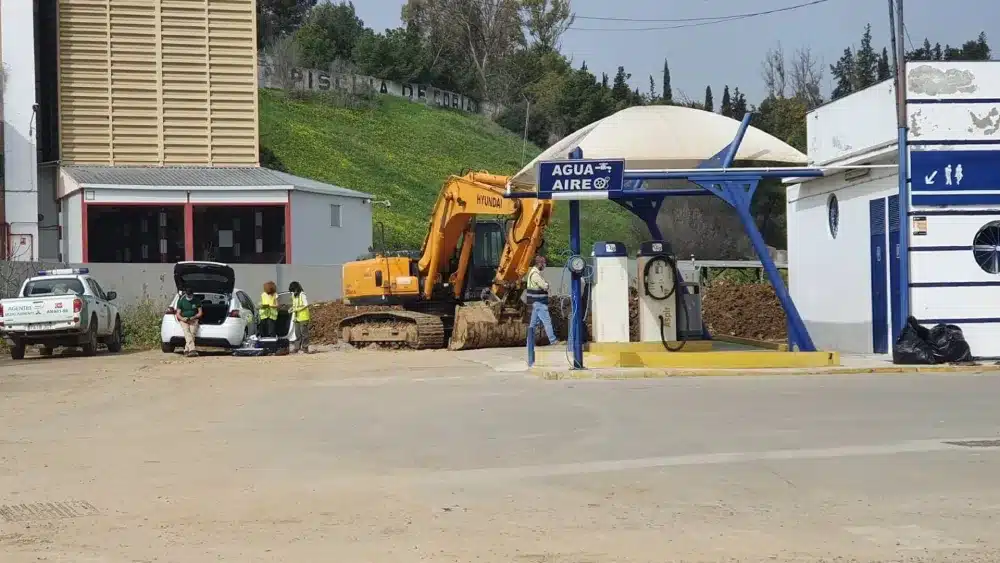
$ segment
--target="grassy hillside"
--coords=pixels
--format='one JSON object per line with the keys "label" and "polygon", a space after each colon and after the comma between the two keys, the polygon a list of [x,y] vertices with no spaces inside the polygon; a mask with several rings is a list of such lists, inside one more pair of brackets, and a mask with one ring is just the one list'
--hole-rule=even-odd
{"label": "grassy hillside", "polygon": [[[447,175],[460,173],[464,169],[486,170],[499,174],[512,174],[521,167],[522,140],[484,118],[430,107],[389,96],[381,97],[366,109],[349,109],[329,98],[294,99],[279,91],[260,90],[260,132],[262,149],[269,152],[290,173],[369,193],[391,202],[391,208],[375,206],[375,221],[384,221],[389,249],[419,249],[427,230],[429,212]],[[621,240],[631,242],[631,215],[611,202],[583,202],[582,215],[585,255],[589,255],[590,246],[594,240]],[[547,234],[548,255],[565,255],[568,245],[567,204],[556,204],[556,217]],[[539,154],[539,148],[529,145],[525,158],[529,160]]]}

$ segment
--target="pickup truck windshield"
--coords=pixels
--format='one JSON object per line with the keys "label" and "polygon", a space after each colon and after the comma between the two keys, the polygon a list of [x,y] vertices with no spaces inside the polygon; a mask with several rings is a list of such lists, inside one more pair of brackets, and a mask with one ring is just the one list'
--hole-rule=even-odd
{"label": "pickup truck windshield", "polygon": [[81,295],[85,293],[83,285],[79,279],[73,278],[49,278],[29,281],[26,285],[23,292],[23,297],[28,297],[50,295],[67,295],[72,294]]}

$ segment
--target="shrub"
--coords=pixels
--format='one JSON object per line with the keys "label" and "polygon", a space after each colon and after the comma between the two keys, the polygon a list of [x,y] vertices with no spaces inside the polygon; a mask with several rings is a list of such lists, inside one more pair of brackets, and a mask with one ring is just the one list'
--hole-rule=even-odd
{"label": "shrub", "polygon": [[160,344],[160,326],[163,313],[163,307],[152,299],[144,298],[136,302],[122,307],[120,312],[122,320],[123,342],[124,347],[131,350],[143,350],[157,348]]}

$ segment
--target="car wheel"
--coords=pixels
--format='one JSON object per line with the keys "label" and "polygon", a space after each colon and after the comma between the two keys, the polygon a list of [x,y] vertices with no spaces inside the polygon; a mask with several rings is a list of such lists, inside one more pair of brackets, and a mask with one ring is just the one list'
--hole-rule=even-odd
{"label": "car wheel", "polygon": [[120,318],[116,317],[115,326],[111,336],[107,338],[106,345],[110,353],[119,353],[122,349],[122,330]]}
{"label": "car wheel", "polygon": [[174,353],[175,349],[176,348],[172,345],[168,343],[161,343],[161,350],[163,353],[170,354]]}
{"label": "car wheel", "polygon": [[85,342],[82,344],[81,348],[84,355],[88,356],[92,356],[96,355],[98,345],[97,324],[97,320],[96,316],[91,318]]}
{"label": "car wheel", "polygon": [[54,351],[55,350],[51,347],[45,346],[41,346],[39,349],[39,355],[45,357],[52,356]]}
{"label": "car wheel", "polygon": [[15,342],[10,348],[10,355],[13,360],[22,360],[25,355],[25,345],[19,342]]}

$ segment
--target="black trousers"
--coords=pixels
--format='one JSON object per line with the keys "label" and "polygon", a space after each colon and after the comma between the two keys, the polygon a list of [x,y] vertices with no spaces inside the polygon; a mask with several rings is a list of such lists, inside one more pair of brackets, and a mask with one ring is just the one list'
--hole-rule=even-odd
{"label": "black trousers", "polygon": [[258,328],[259,336],[264,337],[276,337],[276,321],[273,319],[261,319]]}

